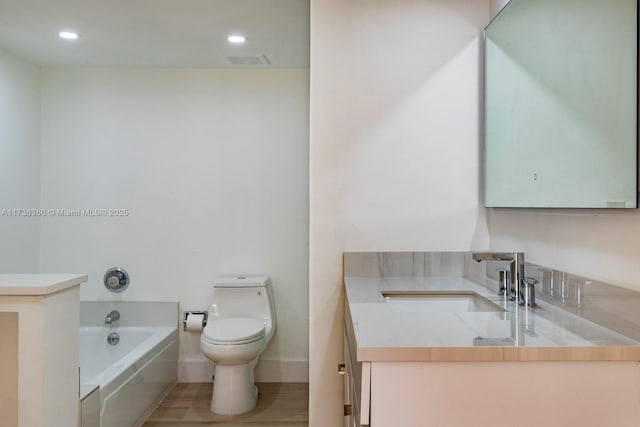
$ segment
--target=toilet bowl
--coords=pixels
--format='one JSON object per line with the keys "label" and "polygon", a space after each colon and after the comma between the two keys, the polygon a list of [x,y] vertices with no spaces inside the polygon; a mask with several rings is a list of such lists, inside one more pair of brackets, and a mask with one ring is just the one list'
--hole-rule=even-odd
{"label": "toilet bowl", "polygon": [[220,276],[215,279],[213,303],[209,311],[208,322],[201,335],[200,346],[203,353],[207,358],[215,363],[215,371],[211,404],[210,408],[213,413],[224,415],[235,415],[249,412],[256,406],[258,393],[254,380],[254,369],[261,354],[271,339],[275,330],[275,308],[269,276]]}

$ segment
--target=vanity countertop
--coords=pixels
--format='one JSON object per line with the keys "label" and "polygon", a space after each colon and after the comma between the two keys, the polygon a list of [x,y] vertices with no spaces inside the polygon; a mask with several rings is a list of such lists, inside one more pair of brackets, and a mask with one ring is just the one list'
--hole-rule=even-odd
{"label": "vanity countertop", "polygon": [[0,296],[30,296],[47,295],[73,287],[87,281],[88,277],[86,274],[0,274]]}
{"label": "vanity countertop", "polygon": [[[528,309],[506,300],[491,290],[489,286],[498,287],[495,282],[459,277],[394,277],[375,278],[345,277],[347,334],[357,352],[357,360],[385,362],[429,361],[434,362],[474,361],[640,361],[640,342],[542,301],[536,309]],[[458,312],[413,310],[387,303],[382,291],[472,291],[505,308],[507,312]]]}

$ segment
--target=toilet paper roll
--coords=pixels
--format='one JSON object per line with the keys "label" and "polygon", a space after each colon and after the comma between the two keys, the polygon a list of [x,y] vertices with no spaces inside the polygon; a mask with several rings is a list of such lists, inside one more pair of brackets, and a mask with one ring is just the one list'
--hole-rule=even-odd
{"label": "toilet paper roll", "polygon": [[186,319],[186,331],[200,332],[203,330],[204,316],[203,314],[189,314]]}

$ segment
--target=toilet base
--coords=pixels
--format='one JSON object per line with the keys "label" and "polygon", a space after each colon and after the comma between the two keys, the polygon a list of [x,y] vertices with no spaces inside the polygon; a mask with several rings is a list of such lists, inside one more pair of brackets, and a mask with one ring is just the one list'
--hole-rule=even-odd
{"label": "toilet base", "polygon": [[248,412],[256,407],[258,390],[254,383],[254,364],[250,362],[242,365],[216,365],[213,386],[212,400],[210,407],[211,412],[221,415],[236,415]]}

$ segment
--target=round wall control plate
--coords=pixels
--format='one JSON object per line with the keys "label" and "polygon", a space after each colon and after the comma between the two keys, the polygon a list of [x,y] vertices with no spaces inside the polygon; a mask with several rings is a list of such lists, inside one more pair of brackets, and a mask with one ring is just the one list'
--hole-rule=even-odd
{"label": "round wall control plate", "polygon": [[105,273],[104,278],[104,284],[106,288],[110,291],[118,293],[124,291],[128,287],[129,283],[129,275],[124,269],[120,268],[111,268]]}

